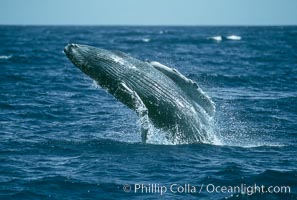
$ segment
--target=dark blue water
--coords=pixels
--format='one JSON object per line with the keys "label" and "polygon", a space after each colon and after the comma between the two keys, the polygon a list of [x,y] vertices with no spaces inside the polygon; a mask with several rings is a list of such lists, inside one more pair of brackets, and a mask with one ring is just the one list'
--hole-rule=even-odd
{"label": "dark blue water", "polygon": [[[0,199],[156,199],[161,198],[169,199],[297,199],[297,103],[297,27],[87,27],[62,27],[0,26]],[[123,51],[142,60],[155,60],[177,69],[186,76],[196,81],[213,100],[217,108],[214,129],[219,141],[217,145],[200,144],[182,145],[142,144],[137,115],[117,101],[109,94],[95,85],[93,81],[71,64],[62,51],[65,45],[71,42],[91,45],[107,49]],[[213,191],[212,185],[230,187],[243,185],[250,186],[265,186],[266,192],[256,192],[252,195],[246,191],[235,192]],[[153,185],[168,189],[164,195],[152,190]],[[225,38],[230,35],[241,36],[241,40],[229,40]],[[130,184],[131,191],[126,193],[123,189],[124,184]],[[290,186],[290,192],[278,191],[283,186]],[[209,38],[221,35],[223,41],[217,41]],[[275,191],[267,192],[268,186],[274,186]],[[186,183],[192,190],[187,192]]]}

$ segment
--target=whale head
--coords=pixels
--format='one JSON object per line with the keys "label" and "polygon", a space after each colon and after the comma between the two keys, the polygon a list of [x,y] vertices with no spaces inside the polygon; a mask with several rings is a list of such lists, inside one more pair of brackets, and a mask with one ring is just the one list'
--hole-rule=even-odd
{"label": "whale head", "polygon": [[98,84],[107,89],[110,90],[116,89],[118,85],[121,81],[123,75],[128,69],[129,63],[124,59],[120,56],[110,51],[106,50],[85,45],[71,44],[65,45],[64,51],[66,55],[71,61],[77,67],[83,72],[89,76],[93,79],[98,82]]}

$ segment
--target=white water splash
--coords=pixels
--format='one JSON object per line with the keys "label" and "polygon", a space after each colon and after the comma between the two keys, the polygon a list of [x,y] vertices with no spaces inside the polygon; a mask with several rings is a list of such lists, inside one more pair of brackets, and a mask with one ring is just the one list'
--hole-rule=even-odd
{"label": "white water splash", "polygon": [[[169,145],[176,145],[189,144],[189,142],[187,141],[182,140],[183,137],[179,130],[177,126],[175,130],[164,130],[160,128],[156,128],[153,124],[149,119],[147,114],[142,116],[138,119],[138,124],[140,128],[144,128],[148,129],[147,138],[147,139],[146,143],[150,144]],[[207,132],[206,138],[203,138],[206,140],[199,141],[204,144],[220,145],[224,145],[220,139],[214,134],[213,127],[212,119],[209,118],[210,122],[210,126],[206,129],[206,127],[204,128]],[[173,133],[172,135],[172,131],[175,131],[174,135]]]}
{"label": "white water splash", "polygon": [[93,79],[91,86],[93,88],[97,89],[101,89],[101,86],[94,80]]}
{"label": "white water splash", "polygon": [[241,36],[234,35],[231,35],[226,37],[228,40],[241,40]]}
{"label": "white water splash", "polygon": [[8,59],[12,58],[12,55],[7,55],[9,56],[5,55],[0,55],[0,59],[4,60],[8,60]]}
{"label": "white water splash", "polygon": [[239,147],[246,148],[269,147],[282,147],[287,145],[280,142],[275,142],[275,139],[268,135],[260,132],[257,128],[253,128],[252,125],[242,119],[237,118],[231,111],[229,105],[221,105],[219,110],[216,114],[215,118],[216,120],[214,123],[214,130],[220,142],[216,145],[224,146]]}
{"label": "white water splash", "polygon": [[142,41],[146,43],[151,41],[150,40],[149,38],[148,38],[143,38]]}
{"label": "white water splash", "polygon": [[206,39],[213,40],[214,40],[218,42],[222,41],[222,36],[212,36],[214,37],[209,37]]}

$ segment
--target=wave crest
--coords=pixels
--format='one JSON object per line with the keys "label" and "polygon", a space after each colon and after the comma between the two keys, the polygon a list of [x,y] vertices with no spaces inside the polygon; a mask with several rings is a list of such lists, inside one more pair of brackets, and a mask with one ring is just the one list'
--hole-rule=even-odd
{"label": "wave crest", "polygon": [[11,56],[13,55],[0,55],[0,61],[2,59],[3,60],[7,60],[13,57]]}
{"label": "wave crest", "polygon": [[241,36],[234,35],[231,35],[226,37],[228,40],[241,40]]}
{"label": "wave crest", "polygon": [[210,40],[214,40],[218,42],[222,41],[223,37],[222,39],[222,36],[219,35],[219,36],[208,37],[207,39]]}

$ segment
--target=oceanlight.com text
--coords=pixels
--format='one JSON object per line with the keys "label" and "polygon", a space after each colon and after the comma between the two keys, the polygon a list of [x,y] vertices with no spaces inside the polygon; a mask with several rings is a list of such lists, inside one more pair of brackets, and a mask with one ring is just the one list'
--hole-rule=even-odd
{"label": "oceanlight.com text", "polygon": [[123,192],[131,192],[141,194],[154,194],[165,195],[166,193],[189,194],[201,193],[205,192],[210,194],[215,193],[237,194],[239,193],[241,194],[252,195],[256,193],[263,194],[286,194],[291,193],[291,186],[271,186],[259,185],[255,184],[251,185],[243,184],[232,186],[223,185],[207,184],[196,185],[192,184],[180,184],[176,183],[165,185],[167,184],[160,184],[156,183],[148,184],[137,183],[133,184],[127,184],[123,185]]}

